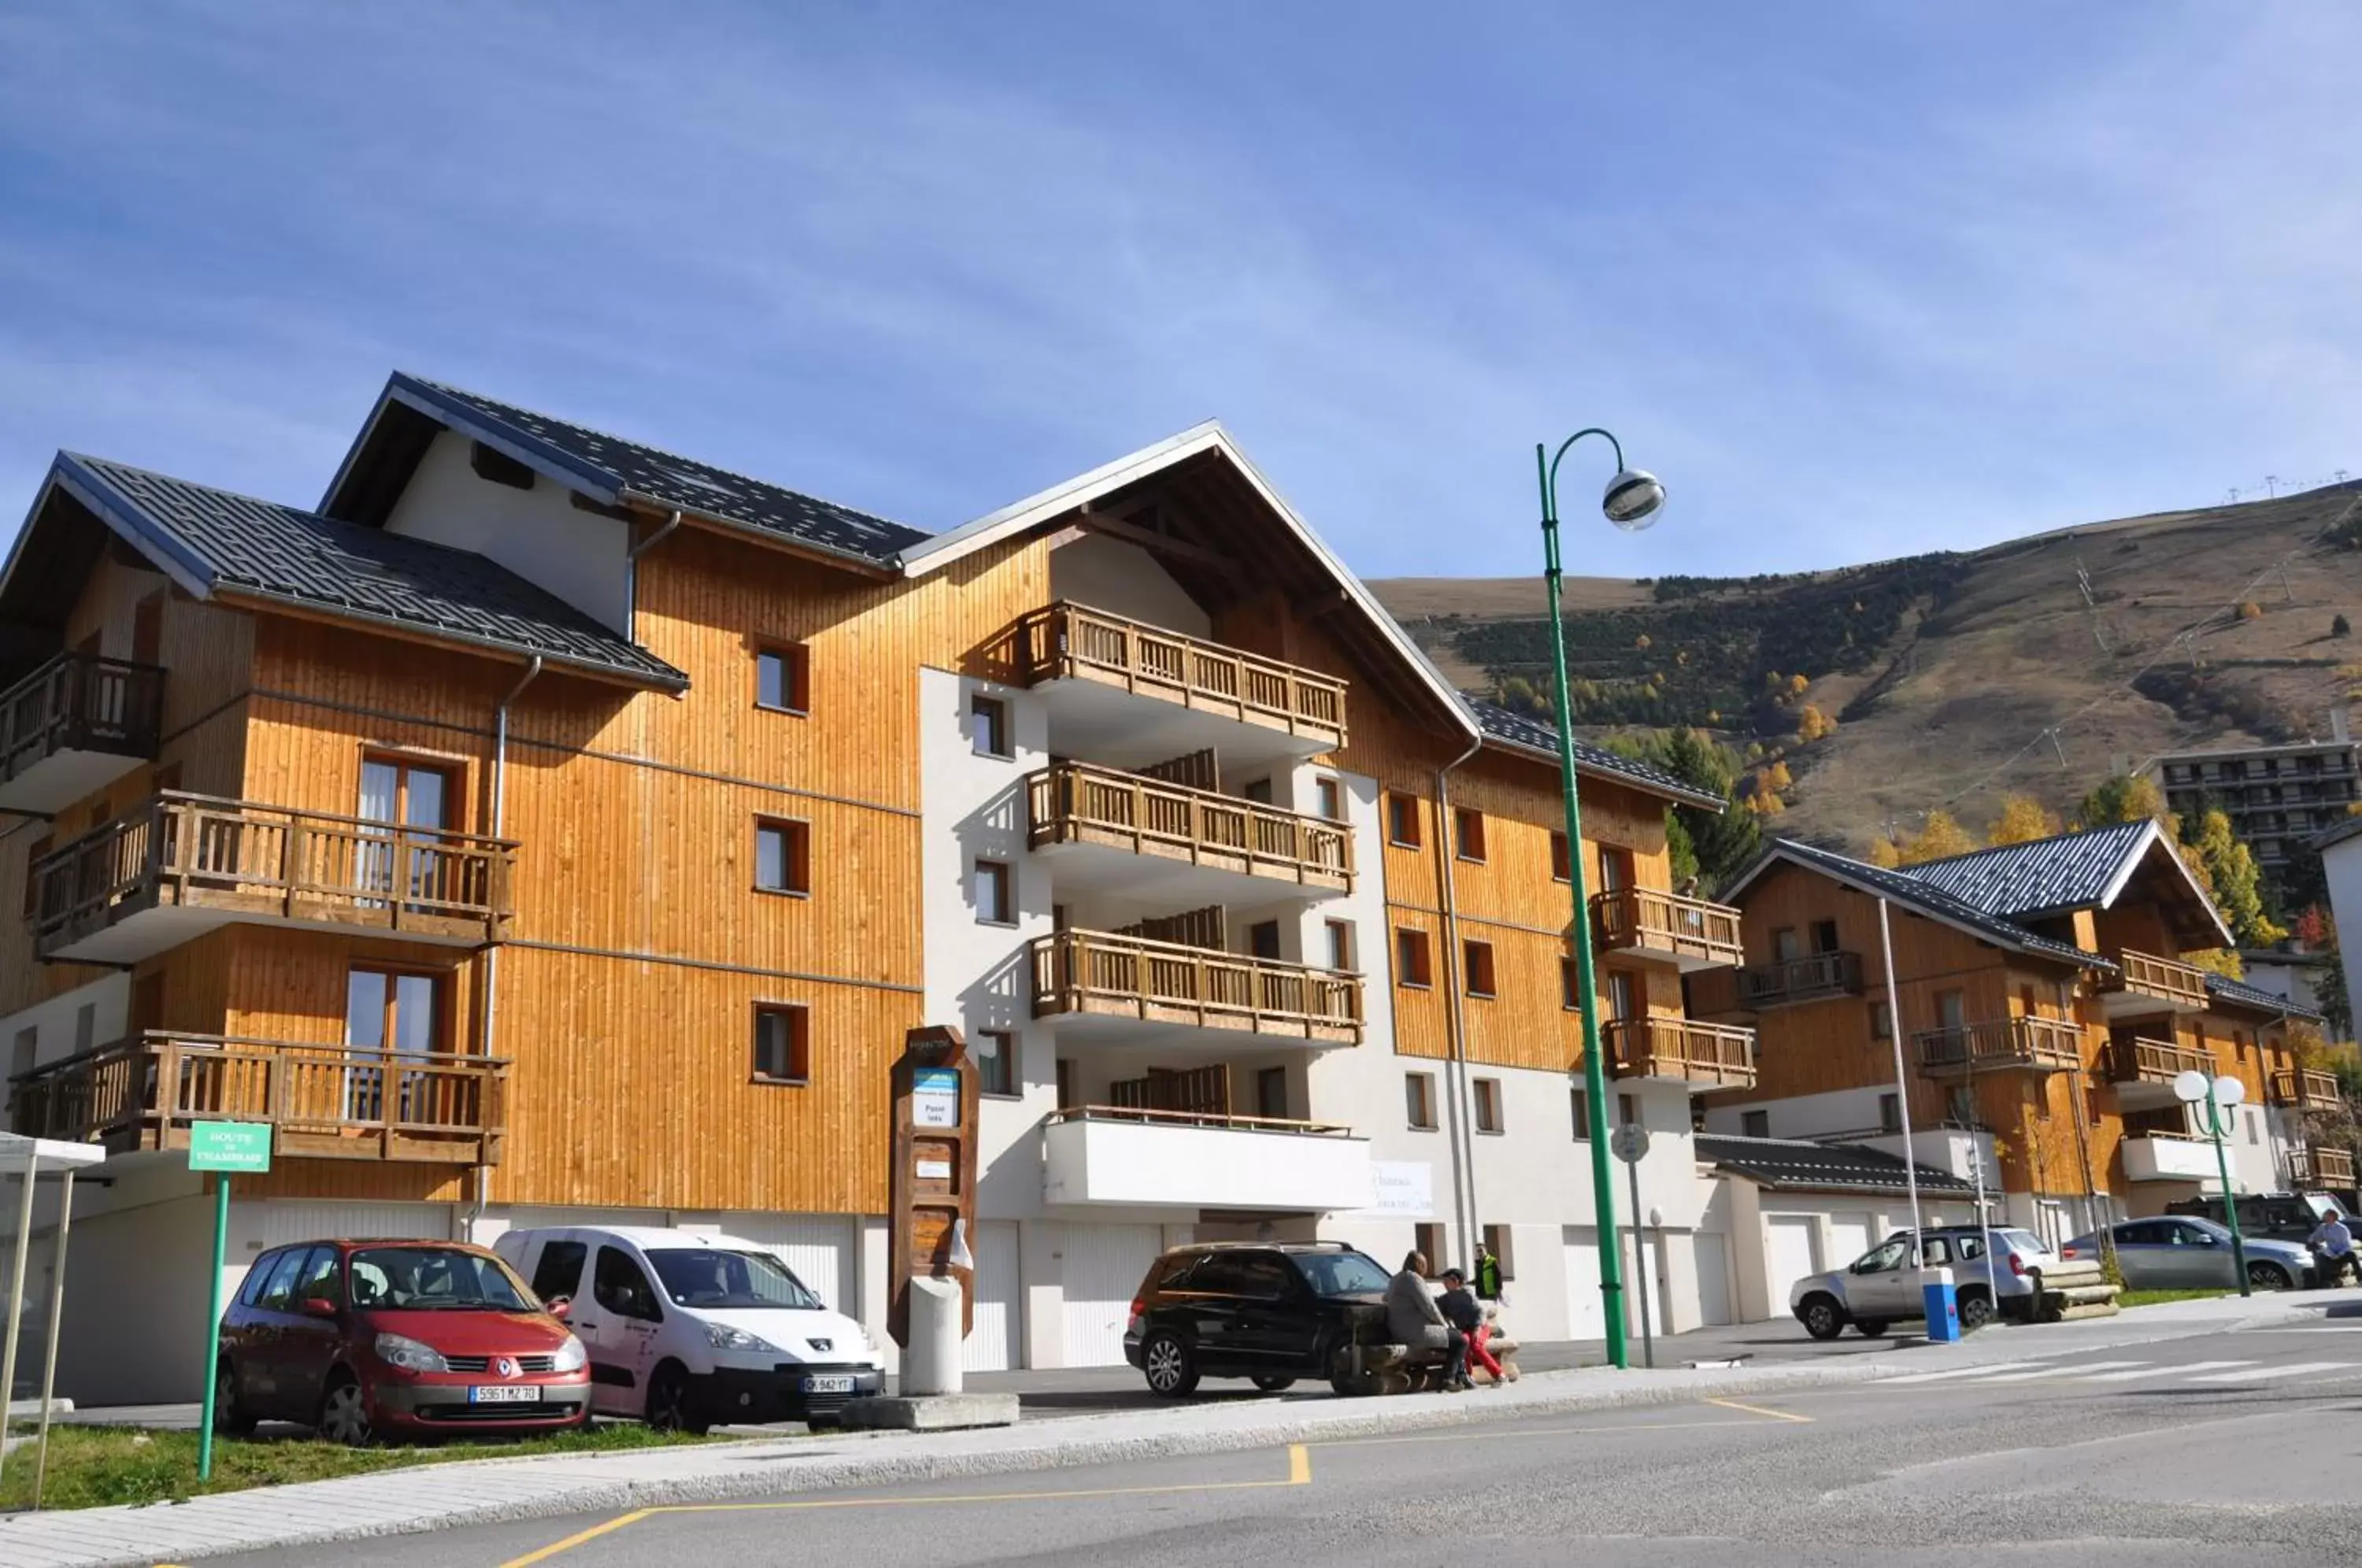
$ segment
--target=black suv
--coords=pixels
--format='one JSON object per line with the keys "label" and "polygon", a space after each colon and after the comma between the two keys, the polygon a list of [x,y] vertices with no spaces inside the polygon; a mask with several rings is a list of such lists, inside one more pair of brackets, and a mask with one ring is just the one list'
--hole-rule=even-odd
{"label": "black suv", "polygon": [[1153,1264],[1131,1304],[1123,1344],[1128,1364],[1142,1371],[1151,1392],[1171,1399],[1189,1396],[1203,1376],[1250,1378],[1258,1388],[1275,1393],[1303,1377],[1331,1377],[1336,1351],[1353,1342],[1356,1324],[1382,1315],[1389,1275],[1376,1262],[1344,1243],[1202,1243],[1169,1250]]}
{"label": "black suv", "polygon": [[[2241,1195],[2236,1199],[2239,1226],[2243,1237],[2291,1242],[2302,1246],[2320,1223],[2320,1211],[2334,1207],[2343,1215],[2348,1212],[2345,1204],[2323,1193]],[[2219,1224],[2228,1224],[2223,1197],[2214,1195],[2170,1202],[2165,1207],[2168,1214],[2204,1217]]]}

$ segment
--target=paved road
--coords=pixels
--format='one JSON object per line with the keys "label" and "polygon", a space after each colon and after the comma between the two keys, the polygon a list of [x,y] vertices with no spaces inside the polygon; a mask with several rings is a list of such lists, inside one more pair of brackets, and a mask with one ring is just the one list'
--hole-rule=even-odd
{"label": "paved road", "polygon": [[[1473,1556],[1489,1564],[1588,1562],[1617,1568],[1898,1564],[2010,1568],[2014,1565],[2352,1564],[2362,1539],[2362,1323],[2350,1320],[2066,1354],[1738,1402],[1483,1423],[1436,1433],[873,1491],[784,1496],[768,1501],[513,1524],[338,1545],[339,1564],[432,1568],[857,1562],[866,1564],[1285,1562],[1378,1568]],[[315,1547],[216,1561],[282,1568],[322,1561]]]}

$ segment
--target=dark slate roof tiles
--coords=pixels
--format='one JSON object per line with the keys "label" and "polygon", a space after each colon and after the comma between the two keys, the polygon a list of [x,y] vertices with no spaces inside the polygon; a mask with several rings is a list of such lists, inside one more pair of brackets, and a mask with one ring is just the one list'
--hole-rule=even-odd
{"label": "dark slate roof tiles", "polygon": [[[1674,795],[1684,801],[1712,809],[1721,809],[1726,802],[1653,765],[1630,759],[1577,737],[1574,745],[1577,771],[1620,778],[1650,791]],[[1486,738],[1546,756],[1554,763],[1560,752],[1556,726],[1519,715],[1485,701],[1463,698],[1463,702]]]}
{"label": "dark slate roof tiles", "polygon": [[2261,1010],[2282,1012],[2292,1018],[2319,1022],[2324,1016],[2320,1010],[2253,986],[2209,972],[2206,982],[2209,994],[2231,1002]]}
{"label": "dark slate roof tiles", "polygon": [[353,616],[376,620],[605,672],[637,682],[678,690],[688,684],[683,674],[508,569],[474,553],[353,525],[95,458],[63,453],[58,461],[69,477],[94,488],[115,512],[166,555],[215,587],[240,588]]}
{"label": "dark slate roof tiles", "polygon": [[1992,914],[2017,920],[2098,905],[2125,869],[2127,859],[2142,851],[2156,824],[2144,821],[1980,850],[1904,867],[1905,874]]}
{"label": "dark slate roof tiles", "polygon": [[[1908,1190],[1905,1162],[1879,1150],[1854,1143],[1829,1143],[1703,1133],[1694,1138],[1696,1159],[1779,1190],[1833,1190],[1900,1194]],[[1942,1196],[1970,1196],[1975,1187],[1966,1179],[1922,1165],[1915,1167],[1915,1180],[1920,1193]]]}
{"label": "dark slate roof tiles", "polygon": [[1916,871],[1882,868],[1797,840],[1774,840],[1768,853],[1784,854],[1797,862],[1870,888],[1921,913],[1964,927],[2002,945],[2091,967],[2114,967],[2082,950],[2036,934],[1912,874]]}

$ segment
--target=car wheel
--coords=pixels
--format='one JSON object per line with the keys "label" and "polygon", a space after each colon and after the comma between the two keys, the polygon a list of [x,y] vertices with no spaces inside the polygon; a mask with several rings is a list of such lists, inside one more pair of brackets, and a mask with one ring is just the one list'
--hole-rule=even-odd
{"label": "car wheel", "polygon": [[1255,1387],[1266,1393],[1280,1393],[1294,1386],[1297,1379],[1292,1376],[1266,1375],[1254,1376],[1252,1381]]}
{"label": "car wheel", "polygon": [[1858,1320],[1853,1325],[1863,1338],[1877,1338],[1884,1336],[1889,1326],[1886,1320]]}
{"label": "car wheel", "polygon": [[1181,1398],[1193,1394],[1200,1378],[1189,1348],[1171,1331],[1159,1331],[1151,1335],[1142,1346],[1142,1371],[1151,1392],[1163,1398]]}
{"label": "car wheel", "polygon": [[317,1434],[325,1440],[355,1448],[368,1447],[376,1439],[363,1387],[348,1372],[333,1377],[325,1396],[316,1426]]}
{"label": "car wheel", "polygon": [[1814,1296],[1805,1301],[1801,1316],[1809,1335],[1817,1340],[1833,1340],[1841,1333],[1845,1325],[1844,1314],[1835,1300],[1827,1296]]}
{"label": "car wheel", "polygon": [[216,1432],[228,1435],[244,1436],[251,1434],[257,1424],[256,1418],[244,1410],[237,1399],[236,1379],[232,1363],[225,1357],[216,1370],[214,1426]]}
{"label": "car wheel", "polygon": [[2257,1260],[2248,1264],[2247,1275],[2250,1285],[2257,1288],[2282,1291],[2293,1288],[2293,1280],[2289,1271],[2278,1264]]}
{"label": "car wheel", "polygon": [[687,1371],[677,1363],[668,1361],[658,1365],[648,1385],[645,1414],[646,1424],[657,1430],[702,1436],[711,1430],[711,1421],[694,1406]]}
{"label": "car wheel", "polygon": [[1976,1294],[1958,1297],[1958,1310],[1960,1326],[1963,1333],[1974,1332],[1991,1322],[1994,1315],[1992,1304],[1987,1295]]}

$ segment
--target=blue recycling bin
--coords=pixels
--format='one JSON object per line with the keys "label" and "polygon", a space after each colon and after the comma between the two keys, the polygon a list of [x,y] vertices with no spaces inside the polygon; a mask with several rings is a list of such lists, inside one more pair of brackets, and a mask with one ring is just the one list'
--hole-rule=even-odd
{"label": "blue recycling bin", "polygon": [[1949,1267],[1922,1270],[1923,1296],[1928,1340],[1934,1342],[1957,1342],[1962,1338],[1955,1282]]}

